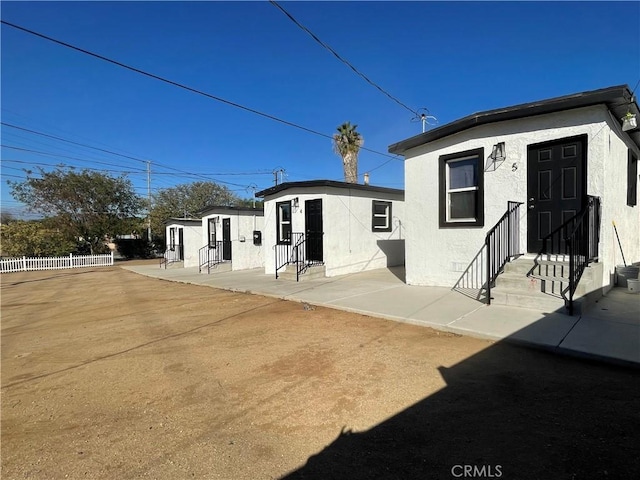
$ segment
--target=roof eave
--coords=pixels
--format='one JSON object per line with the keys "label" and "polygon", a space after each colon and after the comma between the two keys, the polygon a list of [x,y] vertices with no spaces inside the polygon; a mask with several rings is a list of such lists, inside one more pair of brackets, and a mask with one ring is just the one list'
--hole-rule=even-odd
{"label": "roof eave", "polygon": [[[632,100],[632,95],[627,85],[622,85],[593,91],[581,93],[493,110],[473,114],[429,131],[396,143],[389,146],[388,151],[393,154],[403,154],[408,150],[455,134],[477,126],[534,116],[552,113],[601,104],[606,105],[616,116],[620,116],[618,107],[623,106],[638,113],[638,104]],[[636,140],[634,135],[634,141],[638,144],[640,139]]]}

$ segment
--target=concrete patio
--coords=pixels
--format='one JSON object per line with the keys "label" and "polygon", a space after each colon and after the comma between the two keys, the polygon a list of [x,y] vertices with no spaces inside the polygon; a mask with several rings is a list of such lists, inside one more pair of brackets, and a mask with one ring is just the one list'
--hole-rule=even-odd
{"label": "concrete patio", "polygon": [[445,287],[425,287],[405,285],[403,268],[382,269],[330,278],[311,279],[299,283],[275,278],[264,274],[264,269],[200,274],[197,268],[160,268],[156,265],[127,265],[123,263],[122,268],[147,276],[165,280],[208,286],[232,291],[256,294],[329,307],[392,320],[430,327],[438,330],[494,340],[514,342],[562,353],[633,366],[640,366],[640,295],[629,294],[624,288],[614,288],[604,297],[581,314],[571,316],[555,311],[546,312],[522,308],[496,305],[487,306]]}

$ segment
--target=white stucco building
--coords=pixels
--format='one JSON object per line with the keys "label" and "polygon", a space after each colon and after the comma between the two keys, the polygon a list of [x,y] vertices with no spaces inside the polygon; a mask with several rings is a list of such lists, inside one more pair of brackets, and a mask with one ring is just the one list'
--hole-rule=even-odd
{"label": "white stucco building", "polygon": [[520,253],[534,256],[540,253],[544,237],[587,207],[591,197],[598,197],[601,209],[596,261],[602,265],[602,286],[606,289],[612,285],[615,267],[623,262],[613,225],[615,221],[627,264],[640,261],[640,209],[637,204],[638,174],[637,164],[640,153],[640,132],[638,128],[623,131],[621,118],[628,112],[638,115],[638,106],[626,85],[609,88],[474,114],[389,146],[389,152],[405,156],[405,190],[406,282],[417,285],[453,286],[484,244],[486,234],[506,212],[508,202],[522,202],[518,212]]}
{"label": "white stucco building", "polygon": [[170,218],[165,223],[165,228],[166,248],[164,256],[165,260],[168,264],[181,262],[184,267],[193,267],[198,266],[198,250],[201,246],[202,230],[202,223],[200,219],[186,218]]}
{"label": "white stucco building", "polygon": [[[204,267],[222,263],[229,264],[231,270],[241,270],[264,267],[265,245],[262,236],[264,225],[264,212],[261,206],[256,208],[225,206],[211,206],[197,213],[202,217],[200,223],[200,235],[198,239],[199,251],[199,266]],[[202,271],[206,272],[210,269],[202,268]]]}
{"label": "white stucco building", "polygon": [[324,274],[328,277],[404,264],[404,208],[404,191],[395,189],[327,180],[315,180],[298,182],[287,182],[256,193],[256,197],[264,197],[264,234],[265,274],[275,274],[277,268],[287,268],[285,264],[294,255],[290,247],[301,241],[301,250],[296,254],[308,264],[324,266]]}

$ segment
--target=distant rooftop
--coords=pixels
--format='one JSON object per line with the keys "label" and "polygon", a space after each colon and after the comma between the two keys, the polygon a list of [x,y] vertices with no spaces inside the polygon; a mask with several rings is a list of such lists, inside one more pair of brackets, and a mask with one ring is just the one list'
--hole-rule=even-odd
{"label": "distant rooftop", "polygon": [[296,188],[327,187],[358,190],[362,191],[395,194],[404,194],[404,190],[368,185],[343,182],[331,180],[309,180],[311,181],[286,182],[260,191],[255,194],[258,197],[264,197],[278,193],[285,190]]}
{"label": "distant rooftop", "polygon": [[264,214],[264,208],[262,204],[256,206],[256,208],[249,207],[223,206],[216,206],[214,205],[206,207],[200,211],[196,212],[197,215],[204,216],[210,213],[219,212],[228,212],[247,213]]}

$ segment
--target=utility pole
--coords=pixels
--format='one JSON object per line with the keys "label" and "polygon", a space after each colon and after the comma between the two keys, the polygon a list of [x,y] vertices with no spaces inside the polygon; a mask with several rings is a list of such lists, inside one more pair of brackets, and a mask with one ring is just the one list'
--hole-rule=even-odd
{"label": "utility pole", "polygon": [[253,183],[246,188],[251,191],[252,191],[252,206],[255,210],[256,205],[255,202],[255,193],[257,189],[257,186]]}
{"label": "utility pole", "polygon": [[280,169],[277,169],[272,172],[274,175],[274,182],[277,187],[278,183],[278,173],[280,173],[280,183],[283,183],[283,176],[285,172],[286,171],[282,168],[278,168]]}
{"label": "utility pole", "polygon": [[151,206],[151,161],[147,161],[147,186],[148,208],[148,217],[147,221],[148,227],[148,242],[151,243],[151,220],[150,216]]}

